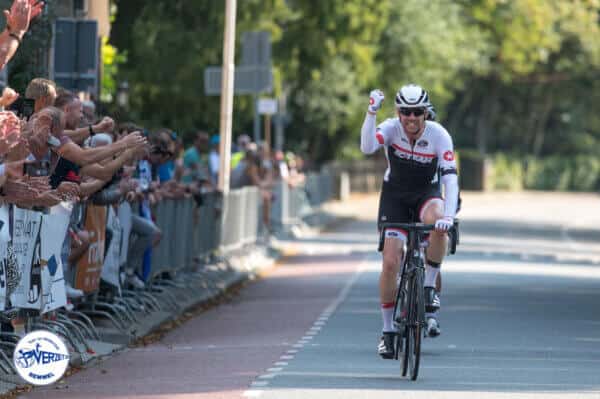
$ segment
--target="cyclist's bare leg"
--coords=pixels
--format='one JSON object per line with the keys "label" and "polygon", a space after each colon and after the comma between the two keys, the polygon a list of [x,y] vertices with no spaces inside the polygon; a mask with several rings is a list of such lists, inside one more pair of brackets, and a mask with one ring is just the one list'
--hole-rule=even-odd
{"label": "cyclist's bare leg", "polygon": [[392,318],[396,298],[397,282],[397,278],[400,268],[403,252],[403,241],[398,237],[386,237],[384,245],[382,267],[379,284],[383,324],[383,331],[386,332],[394,331]]}
{"label": "cyclist's bare leg", "polygon": [[[448,239],[447,234],[431,231],[429,239],[429,245],[426,251],[426,268],[424,285],[426,288],[426,318],[427,322],[426,331],[427,336],[432,337],[436,337],[440,335],[441,331],[437,319],[437,312],[440,305],[439,296],[430,296],[432,291],[427,291],[427,287],[439,287],[441,290],[441,282],[440,267],[446,251]],[[443,202],[440,200],[433,200],[428,202],[422,210],[421,215],[422,221],[427,224],[433,224],[439,219],[443,218]]]}
{"label": "cyclist's bare leg", "polygon": [[[442,233],[435,231],[431,231],[429,239],[429,245],[426,251],[427,269],[426,267],[425,286],[428,287],[435,287],[439,273],[440,266],[442,262],[447,249],[448,239],[447,233]],[[420,215],[423,222],[427,224],[433,224],[444,216],[443,211],[444,202],[440,199],[436,199],[428,202],[422,210]]]}

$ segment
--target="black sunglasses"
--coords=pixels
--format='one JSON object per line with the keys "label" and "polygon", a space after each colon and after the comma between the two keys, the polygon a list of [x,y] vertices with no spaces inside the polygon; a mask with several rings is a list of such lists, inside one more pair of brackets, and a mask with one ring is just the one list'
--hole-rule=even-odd
{"label": "black sunglasses", "polygon": [[153,154],[158,155],[165,155],[169,157],[175,156],[174,155],[174,153],[170,151],[165,150],[158,148],[155,147],[152,151]]}
{"label": "black sunglasses", "polygon": [[409,116],[412,114],[417,117],[424,115],[426,109],[422,108],[400,108],[399,112],[404,116]]}

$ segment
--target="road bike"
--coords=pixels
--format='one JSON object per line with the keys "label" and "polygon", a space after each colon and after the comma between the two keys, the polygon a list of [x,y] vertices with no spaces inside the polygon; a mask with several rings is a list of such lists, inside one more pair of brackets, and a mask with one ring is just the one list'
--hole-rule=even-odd
{"label": "road bike", "polygon": [[[417,379],[420,365],[421,342],[426,324],[425,313],[424,279],[425,275],[425,249],[427,245],[426,237],[436,226],[432,224],[414,223],[383,223],[381,227],[379,250],[383,250],[385,239],[385,230],[390,229],[400,229],[407,232],[407,237],[401,270],[399,274],[396,301],[393,317],[397,329],[394,358],[397,360],[402,352],[401,367],[401,373],[404,378],[410,370],[410,377],[413,381]],[[456,220],[449,234],[449,254],[454,254],[458,242],[458,220]]]}

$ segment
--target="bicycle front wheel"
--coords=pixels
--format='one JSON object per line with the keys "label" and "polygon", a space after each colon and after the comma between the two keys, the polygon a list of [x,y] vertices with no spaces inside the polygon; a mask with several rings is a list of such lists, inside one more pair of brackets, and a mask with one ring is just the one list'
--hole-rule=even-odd
{"label": "bicycle front wheel", "polygon": [[424,276],[421,268],[416,270],[416,272],[413,281],[411,300],[409,329],[407,337],[408,346],[410,349],[408,359],[411,380],[416,380],[419,372],[421,345],[423,320],[424,320],[424,295],[423,282]]}

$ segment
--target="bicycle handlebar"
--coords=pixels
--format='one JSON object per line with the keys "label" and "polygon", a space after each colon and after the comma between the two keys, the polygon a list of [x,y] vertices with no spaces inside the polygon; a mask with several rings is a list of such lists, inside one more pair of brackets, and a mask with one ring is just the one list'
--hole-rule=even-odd
{"label": "bicycle handlebar", "polygon": [[[409,230],[427,233],[435,229],[435,224],[425,224],[420,222],[418,223],[384,223],[380,225],[381,230],[380,235],[379,246],[378,251],[382,252],[384,245],[385,237],[385,233],[386,229],[394,228],[398,229]],[[454,253],[458,242],[457,231],[458,233],[458,219],[455,219],[453,225],[448,232],[453,232],[451,245],[452,249],[451,253]]]}

